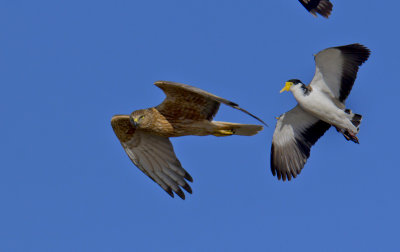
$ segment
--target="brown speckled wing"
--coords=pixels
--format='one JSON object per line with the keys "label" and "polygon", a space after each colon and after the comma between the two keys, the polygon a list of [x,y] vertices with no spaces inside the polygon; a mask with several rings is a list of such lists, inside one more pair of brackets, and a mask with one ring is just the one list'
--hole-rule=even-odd
{"label": "brown speckled wing", "polygon": [[143,172],[159,185],[172,197],[174,197],[173,191],[174,192],[183,199],[185,199],[185,195],[181,189],[182,188],[188,192],[192,194],[192,190],[185,179],[191,182],[193,181],[192,177],[183,169],[175,154],[171,143],[168,138],[150,134],[133,128],[130,122],[128,115],[117,115],[112,118],[111,124],[114,131],[125,151],[134,164]]}
{"label": "brown speckled wing", "polygon": [[235,103],[217,96],[195,87],[184,84],[174,82],[162,81],[158,81],[154,84],[162,89],[166,95],[166,99],[159,105],[155,108],[158,110],[165,116],[173,119],[177,118],[181,119],[202,120],[209,120],[211,121],[217,112],[221,103],[222,103],[239,110],[251,116],[266,125],[261,119],[241,108]]}

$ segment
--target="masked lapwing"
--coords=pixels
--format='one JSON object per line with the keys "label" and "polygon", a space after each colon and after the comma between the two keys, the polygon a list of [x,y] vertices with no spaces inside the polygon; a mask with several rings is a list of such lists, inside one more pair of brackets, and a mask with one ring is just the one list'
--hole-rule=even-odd
{"label": "masked lapwing", "polygon": [[273,137],[271,151],[271,168],[273,175],[283,180],[294,178],[300,173],[306,162],[310,154],[310,149],[323,134],[333,125],[348,140],[358,143],[357,135],[362,116],[354,113],[350,110],[345,108],[345,101],[349,94],[355,81],[359,67],[369,58],[370,50],[364,46],[359,44],[352,44],[343,46],[329,48],[322,51],[315,55],[316,69],[315,74],[310,84],[306,85],[297,79],[293,79],[286,82],[284,88],[279,92],[291,91],[298,103],[296,107],[280,116],[277,122]]}

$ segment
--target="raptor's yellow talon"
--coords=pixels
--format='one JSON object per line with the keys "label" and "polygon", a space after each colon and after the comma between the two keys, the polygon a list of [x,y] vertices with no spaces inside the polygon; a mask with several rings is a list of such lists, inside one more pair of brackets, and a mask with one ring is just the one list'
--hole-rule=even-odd
{"label": "raptor's yellow talon", "polygon": [[229,136],[234,134],[234,131],[232,130],[216,130],[214,134],[212,135],[217,136]]}

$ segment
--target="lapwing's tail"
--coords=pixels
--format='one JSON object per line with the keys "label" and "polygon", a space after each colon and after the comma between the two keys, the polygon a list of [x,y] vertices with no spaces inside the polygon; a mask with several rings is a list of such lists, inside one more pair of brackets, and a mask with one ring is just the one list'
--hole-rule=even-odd
{"label": "lapwing's tail", "polygon": [[362,119],[362,115],[353,113],[352,112],[350,109],[346,109],[345,112],[350,115],[350,120],[353,125],[357,128],[357,132],[353,133],[348,132],[350,131],[344,130],[339,130],[337,131],[341,132],[346,139],[346,140],[350,141],[350,140],[358,144],[359,144],[359,141],[355,134],[357,134],[359,130],[359,126],[361,123]]}
{"label": "lapwing's tail", "polygon": [[361,124],[362,119],[362,115],[354,113],[349,109],[345,109],[344,111],[347,115],[348,113],[348,117],[352,123],[357,129],[357,133],[359,129],[358,129],[360,124]]}
{"label": "lapwing's tail", "polygon": [[358,114],[353,114],[353,116],[351,120],[352,124],[358,129],[358,128],[361,123],[362,119],[362,115]]}

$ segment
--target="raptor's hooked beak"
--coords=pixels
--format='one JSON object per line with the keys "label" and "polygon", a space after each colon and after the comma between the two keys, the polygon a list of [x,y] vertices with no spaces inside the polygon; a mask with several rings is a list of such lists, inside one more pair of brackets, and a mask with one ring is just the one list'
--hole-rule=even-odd
{"label": "raptor's hooked beak", "polygon": [[284,92],[285,91],[289,91],[291,86],[293,85],[293,82],[287,82],[286,81],[285,86],[281,91],[280,89],[280,93]]}
{"label": "raptor's hooked beak", "polygon": [[134,118],[130,117],[130,120],[132,124],[136,127],[138,126],[138,118]]}

